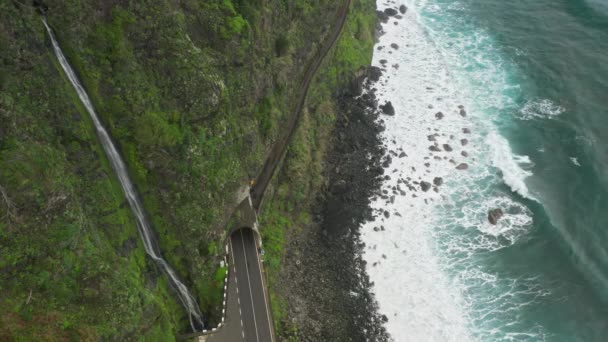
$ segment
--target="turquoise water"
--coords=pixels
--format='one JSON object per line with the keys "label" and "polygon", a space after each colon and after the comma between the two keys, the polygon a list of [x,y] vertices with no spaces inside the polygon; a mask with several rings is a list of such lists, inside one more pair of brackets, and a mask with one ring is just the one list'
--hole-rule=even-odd
{"label": "turquoise water", "polygon": [[[437,217],[436,249],[441,258],[444,270],[461,292],[471,335],[477,340],[568,341],[608,341],[608,143],[608,5],[607,1],[559,0],[513,1],[495,0],[430,0],[405,2],[415,12],[448,68],[476,124],[474,131],[479,142],[477,156],[488,161],[489,168],[473,168],[473,175],[450,181],[449,201]],[[502,207],[507,214],[499,227],[480,227],[478,222],[484,219],[488,207]]]}

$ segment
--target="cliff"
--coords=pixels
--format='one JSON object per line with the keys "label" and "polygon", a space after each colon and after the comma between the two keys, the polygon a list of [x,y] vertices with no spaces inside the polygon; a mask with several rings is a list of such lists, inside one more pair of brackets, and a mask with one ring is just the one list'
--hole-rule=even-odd
{"label": "cliff", "polygon": [[[235,193],[259,173],[265,159],[293,112],[304,71],[333,25],[339,2],[329,0],[117,1],[113,0],[71,1],[48,0],[47,18],[126,162],[152,222],[163,254],[195,295],[211,326],[217,322],[225,269],[219,266],[224,252],[225,222],[236,206]],[[159,271],[145,255],[131,211],[98,142],[90,120],[57,63],[38,13],[30,3],[15,0],[0,3],[0,292],[0,339],[135,339],[168,340],[188,328],[185,315]],[[272,283],[284,263],[285,239],[310,221],[311,205],[324,184],[324,160],[337,114],[335,95],[346,90],[360,68],[370,63],[375,17],[373,0],[354,0],[345,29],[313,81],[302,116],[277,177],[270,186],[262,213],[262,232],[267,252],[267,268]],[[284,299],[276,293],[272,300],[277,321],[284,316]]]}

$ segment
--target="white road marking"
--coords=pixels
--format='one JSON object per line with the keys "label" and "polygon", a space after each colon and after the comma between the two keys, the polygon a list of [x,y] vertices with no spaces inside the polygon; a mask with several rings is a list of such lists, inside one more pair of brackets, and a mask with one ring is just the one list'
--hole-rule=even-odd
{"label": "white road marking", "polygon": [[244,327],[243,326],[242,314],[241,310],[239,293],[238,286],[238,279],[237,275],[236,270],[234,255],[233,251],[231,237],[229,240],[230,250],[233,262],[233,269],[235,282],[235,286],[237,295],[237,299],[238,305],[241,328],[243,340],[245,339]]}
{"label": "white road marking", "polygon": [[248,282],[249,292],[250,292],[250,296],[252,307],[252,311],[254,320],[254,324],[256,335],[256,341],[259,341],[259,338],[257,324],[257,320],[255,314],[255,306],[253,300],[253,293],[251,288],[250,275],[248,266],[247,262],[247,258],[242,230],[242,228],[240,231],[241,239],[243,250],[243,254],[245,258],[245,263]]}
{"label": "white road marking", "polygon": [[[260,278],[262,283],[262,287],[264,298],[264,300],[267,316],[269,326],[269,330],[271,339],[271,342],[275,340],[274,339],[273,330],[271,325],[272,320],[271,320],[268,306],[268,302],[266,292],[266,288],[261,268],[261,263],[259,257],[259,253],[256,252],[256,253],[258,264],[258,269],[260,274]],[[256,244],[256,249],[257,251],[257,246]],[[254,243],[255,245],[255,240]]]}

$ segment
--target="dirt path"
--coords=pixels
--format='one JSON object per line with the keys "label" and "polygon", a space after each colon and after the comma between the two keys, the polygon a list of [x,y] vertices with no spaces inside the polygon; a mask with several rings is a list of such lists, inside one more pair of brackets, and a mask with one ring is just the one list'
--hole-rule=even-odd
{"label": "dirt path", "polygon": [[295,110],[288,124],[286,134],[279,139],[273,147],[267,159],[261,172],[256,179],[254,185],[251,189],[251,196],[254,209],[258,211],[262,201],[264,193],[274,174],[277,167],[284,155],[299,121],[301,114],[311,82],[327,54],[339,37],[346,20],[351,0],[344,0],[340,8],[338,9],[336,25],[330,35],[316,55],[306,72],[301,86],[301,90]]}

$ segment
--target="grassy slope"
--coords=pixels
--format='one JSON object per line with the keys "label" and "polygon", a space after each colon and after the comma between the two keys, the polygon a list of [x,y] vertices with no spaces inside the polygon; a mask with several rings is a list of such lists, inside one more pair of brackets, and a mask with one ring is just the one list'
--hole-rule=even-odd
{"label": "grassy slope", "polygon": [[[65,1],[49,1],[49,20],[73,66],[78,71],[99,112],[119,146],[149,212],[165,256],[194,290],[203,308],[214,321],[220,292],[216,275],[223,234],[223,223],[233,206],[233,192],[256,173],[291,107],[304,67],[330,25],[336,4],[330,0],[117,1]],[[32,9],[13,2],[0,2],[0,115],[0,292],[0,339],[43,340],[147,337],[152,340],[165,340],[186,326],[182,312],[153,264],[145,257],[129,207],[96,139],[91,122],[56,64],[40,21]],[[323,146],[334,116],[329,95],[341,78],[367,61],[371,38],[371,19],[361,14],[363,1],[370,16],[371,0],[361,0],[336,53],[310,93],[312,111],[306,115],[285,164],[286,181],[281,182],[275,201],[269,201],[267,238],[273,236],[274,217],[283,217],[297,199],[306,198],[319,186]],[[285,198],[285,205],[274,205]]]}
{"label": "grassy slope", "polygon": [[310,223],[310,213],[316,194],[324,187],[323,162],[336,114],[332,94],[349,83],[360,67],[370,65],[372,54],[375,19],[375,2],[364,0],[353,0],[345,28],[335,47],[330,52],[320,69],[310,89],[302,119],[290,145],[282,168],[274,181],[274,188],[268,189],[268,197],[260,219],[262,236],[266,252],[265,263],[268,272],[273,315],[276,332],[288,340],[295,339],[296,326],[284,325],[286,312],[286,304],[277,290],[281,285],[278,276],[281,267],[284,262],[284,245],[290,234],[296,234]]}

